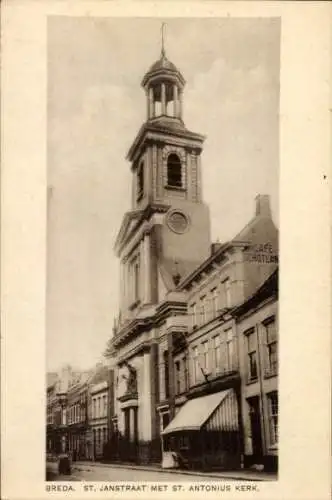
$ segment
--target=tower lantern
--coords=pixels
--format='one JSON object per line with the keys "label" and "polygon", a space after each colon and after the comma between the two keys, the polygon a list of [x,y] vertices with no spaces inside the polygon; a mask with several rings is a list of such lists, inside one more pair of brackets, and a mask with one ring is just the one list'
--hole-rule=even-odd
{"label": "tower lantern", "polygon": [[166,56],[164,42],[164,29],[165,25],[163,22],[162,29],[162,42],[160,58],[152,65],[142,80],[142,86],[146,92],[147,104],[147,120],[152,120],[166,118],[170,118],[175,121],[182,122],[182,98],[185,81],[179,70],[176,67]]}

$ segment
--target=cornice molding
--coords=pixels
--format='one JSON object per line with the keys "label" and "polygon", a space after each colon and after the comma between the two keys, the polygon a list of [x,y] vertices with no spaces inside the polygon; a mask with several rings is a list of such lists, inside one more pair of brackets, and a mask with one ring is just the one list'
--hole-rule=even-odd
{"label": "cornice molding", "polygon": [[142,152],[142,148],[147,141],[153,141],[154,143],[169,144],[173,144],[178,146],[187,147],[201,151],[202,149],[205,136],[191,131],[185,128],[179,127],[178,128],[169,126],[154,125],[153,123],[146,122],[141,127],[132,145],[127,154],[126,158],[134,164],[138,157]]}
{"label": "cornice molding", "polygon": [[[150,330],[154,327],[166,322],[167,318],[177,315],[186,316],[187,310],[187,305],[185,301],[167,301],[160,304],[155,313],[149,317],[143,318],[135,318],[123,326],[115,335],[112,340],[112,349],[117,350],[130,342],[133,338],[138,336],[141,332]],[[179,331],[185,328],[185,326],[179,325],[175,325],[172,327],[168,327],[166,332],[175,331]],[[137,345],[137,349],[141,348]],[[145,343],[141,345],[144,347]]]}

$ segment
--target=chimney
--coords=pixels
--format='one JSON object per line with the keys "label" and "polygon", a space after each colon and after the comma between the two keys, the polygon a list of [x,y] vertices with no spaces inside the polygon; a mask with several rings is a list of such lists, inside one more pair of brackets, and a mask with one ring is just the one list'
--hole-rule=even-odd
{"label": "chimney", "polygon": [[271,218],[270,197],[269,195],[264,195],[260,194],[256,196],[256,216],[260,216],[267,217]]}

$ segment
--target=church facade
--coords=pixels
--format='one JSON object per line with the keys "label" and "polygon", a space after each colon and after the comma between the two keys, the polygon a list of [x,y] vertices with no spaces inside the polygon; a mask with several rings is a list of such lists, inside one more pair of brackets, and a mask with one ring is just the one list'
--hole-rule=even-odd
{"label": "church facade", "polygon": [[[118,436],[116,455],[125,461],[142,462],[161,462],[175,451],[183,462],[200,462],[199,466],[240,466],[243,438],[241,419],[241,366],[238,349],[236,321],[231,312],[246,301],[277,267],[278,235],[272,220],[267,196],[259,195],[256,200],[256,213],[247,226],[231,241],[221,245],[211,243],[209,208],[203,201],[201,155],[205,137],[186,128],[182,115],[185,81],[181,73],[168,59],[163,49],[160,59],[152,65],[142,80],[146,98],[146,118],[128,153],[132,174],[132,190],[131,209],[124,216],[115,244],[121,270],[120,309],[106,353],[114,370],[114,412],[112,416],[112,432]],[[216,449],[216,434],[219,440]]]}

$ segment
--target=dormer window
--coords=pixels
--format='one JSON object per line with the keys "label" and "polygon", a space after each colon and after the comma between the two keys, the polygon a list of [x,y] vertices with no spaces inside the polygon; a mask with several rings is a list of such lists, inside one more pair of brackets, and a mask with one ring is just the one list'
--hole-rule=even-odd
{"label": "dormer window", "polygon": [[137,201],[138,201],[142,198],[144,191],[144,162],[142,161],[139,165],[137,169]]}
{"label": "dormer window", "polygon": [[182,176],[182,168],[181,161],[177,154],[173,153],[168,156],[167,163],[167,187],[172,188],[178,189],[183,187]]}

